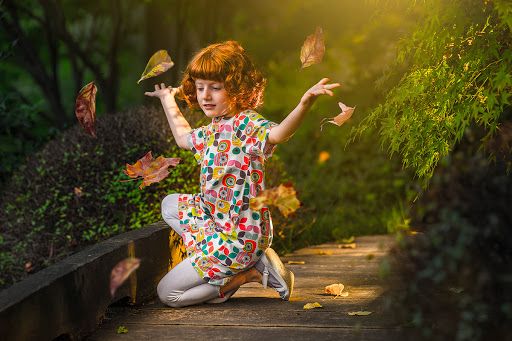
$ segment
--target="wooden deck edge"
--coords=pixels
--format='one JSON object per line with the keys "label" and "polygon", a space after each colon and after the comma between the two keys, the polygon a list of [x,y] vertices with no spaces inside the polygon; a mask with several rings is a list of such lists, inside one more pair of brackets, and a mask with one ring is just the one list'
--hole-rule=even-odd
{"label": "wooden deck edge", "polygon": [[[0,334],[4,340],[52,340],[62,335],[66,335],[73,340],[81,339],[95,330],[102,319],[108,306],[125,297],[130,297],[135,304],[155,296],[157,283],[169,271],[170,257],[170,227],[164,222],[158,222],[147,226],[116,236],[80,252],[33,275],[0,293]],[[136,257],[142,260],[139,269],[133,273],[117,291],[114,297],[111,296],[109,287],[111,270],[120,261],[128,257]]]}

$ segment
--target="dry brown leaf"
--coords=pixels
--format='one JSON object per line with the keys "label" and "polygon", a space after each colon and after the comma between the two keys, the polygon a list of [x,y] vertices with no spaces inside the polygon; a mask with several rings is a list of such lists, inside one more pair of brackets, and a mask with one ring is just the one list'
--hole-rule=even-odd
{"label": "dry brown leaf", "polygon": [[323,126],[326,123],[331,123],[340,126],[348,120],[352,115],[355,109],[355,107],[349,107],[344,104],[340,102],[338,104],[340,107],[342,111],[339,115],[333,118],[326,118],[321,121],[321,131]]}
{"label": "dry brown leaf", "polygon": [[331,252],[327,252],[319,250],[314,250],[314,254],[317,255],[332,255],[332,253]]}
{"label": "dry brown leaf", "polygon": [[321,308],[324,307],[317,302],[314,303],[308,303],[305,305],[304,305],[303,309],[307,309],[305,310],[317,308]]}
{"label": "dry brown leaf", "polygon": [[316,27],[315,34],[309,35],[305,41],[301,49],[300,59],[302,63],[301,69],[299,71],[306,67],[321,61],[325,52],[322,29],[320,27]]}
{"label": "dry brown leaf", "polygon": [[257,197],[250,199],[249,205],[251,209],[257,211],[261,209],[265,205],[270,205],[278,207],[281,212],[285,217],[289,215],[294,216],[294,212],[303,204],[296,198],[297,192],[293,188],[292,184],[293,183],[289,182],[270,189],[264,190],[259,193]]}
{"label": "dry brown leaf", "polygon": [[153,158],[150,150],[144,157],[140,159],[133,165],[126,164],[126,170],[123,170],[125,174],[136,180],[143,179],[143,183],[139,186],[140,190],[144,187],[160,181],[166,178],[170,174],[168,170],[169,167],[175,167],[180,162],[180,158],[167,158],[160,156],[156,159]]}
{"label": "dry brown leaf", "polygon": [[352,243],[348,244],[342,244],[337,247],[341,248],[356,248],[356,243]]}
{"label": "dry brown leaf", "polygon": [[112,270],[110,280],[110,291],[112,296],[114,296],[115,292],[120,285],[129,277],[131,273],[139,267],[140,263],[140,259],[134,258],[126,258],[118,263]]}
{"label": "dry brown leaf", "polygon": [[76,100],[75,109],[75,113],[81,125],[83,126],[87,133],[96,138],[97,138],[95,130],[95,113],[96,109],[95,104],[95,97],[97,92],[97,88],[93,81],[82,88],[79,93]]}

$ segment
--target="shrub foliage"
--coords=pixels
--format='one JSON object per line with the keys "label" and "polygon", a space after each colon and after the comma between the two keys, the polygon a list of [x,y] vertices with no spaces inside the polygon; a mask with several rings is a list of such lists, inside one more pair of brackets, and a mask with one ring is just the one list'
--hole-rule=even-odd
{"label": "shrub foliage", "polygon": [[[164,115],[160,110],[146,107],[136,110],[99,116],[96,123],[98,140],[88,136],[80,125],[74,126],[57,139],[50,142],[39,152],[28,159],[26,163],[12,178],[3,190],[0,214],[0,278],[2,287],[8,286],[24,277],[81,249],[86,246],[128,230],[160,220],[160,201],[171,191],[193,192],[197,190],[198,170],[192,156],[176,147]],[[155,156],[180,157],[181,162],[163,182],[139,190],[137,181],[122,183],[118,181],[129,179],[122,170],[128,162],[132,164],[151,150]]]}
{"label": "shrub foliage", "polygon": [[424,14],[415,28],[399,43],[395,62],[381,82],[385,86],[386,82],[400,78],[399,82],[387,94],[385,103],[379,106],[355,131],[359,133],[379,124],[383,144],[389,147],[390,153],[400,153],[404,166],[414,168],[418,177],[429,180],[439,160],[453,149],[454,144],[460,141],[468,127],[474,122],[486,128],[491,135],[497,132],[503,111],[508,107],[512,89],[512,34],[512,8],[507,0],[457,0],[451,1],[433,0],[414,2]]}

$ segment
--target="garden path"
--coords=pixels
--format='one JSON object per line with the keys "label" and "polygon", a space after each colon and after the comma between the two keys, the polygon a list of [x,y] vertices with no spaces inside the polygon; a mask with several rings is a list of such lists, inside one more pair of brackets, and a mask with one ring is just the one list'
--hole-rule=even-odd
{"label": "garden path", "polygon": [[[381,265],[394,240],[394,236],[360,236],[355,240],[356,248],[340,248],[339,244],[331,243],[301,249],[282,257],[283,262],[304,262],[304,264],[291,264],[286,266],[295,273],[295,288],[289,302],[282,301],[274,290],[270,289],[265,290],[260,284],[248,284],[239,289],[231,299],[222,304],[205,304],[178,309],[173,309],[164,305],[156,298],[141,306],[128,307],[124,306],[109,307],[105,321],[87,340],[92,341],[123,340],[170,340],[174,339],[233,340],[241,339],[274,340],[376,340],[383,341],[396,339],[397,333],[391,318],[384,310],[386,298],[386,283],[378,274],[386,267]],[[335,298],[323,292],[325,287],[335,283],[343,283],[348,296]],[[305,304],[319,302],[323,307],[309,310],[302,309]],[[349,315],[348,312],[367,311],[372,313],[365,316]],[[118,334],[119,327],[123,327],[128,333]]]}

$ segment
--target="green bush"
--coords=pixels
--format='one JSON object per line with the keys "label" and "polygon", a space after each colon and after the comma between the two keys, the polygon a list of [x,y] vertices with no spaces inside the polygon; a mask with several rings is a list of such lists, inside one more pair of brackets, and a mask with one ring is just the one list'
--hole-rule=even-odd
{"label": "green bush", "polygon": [[[12,178],[3,190],[0,211],[0,288],[5,288],[27,276],[84,248],[115,235],[161,220],[160,205],[163,198],[172,192],[193,193],[198,191],[199,168],[191,153],[177,148],[174,142],[165,116],[160,108],[144,107],[135,110],[99,116],[96,122],[97,139],[90,137],[79,124],[74,126],[57,139],[50,142],[39,152],[28,159],[26,163]],[[127,163],[133,164],[149,151],[154,156],[177,157],[182,159],[177,167],[170,169],[170,175],[161,182],[139,189],[141,181],[119,182],[130,179],[123,171]],[[269,185],[274,186],[279,184],[283,175],[278,157],[269,162],[267,169],[270,174]],[[192,126],[206,123],[201,113],[186,114]],[[282,232],[276,240],[286,238],[288,234]],[[286,229],[285,224],[277,224],[278,228]]]}
{"label": "green bush", "polygon": [[[177,191],[192,192],[197,190],[198,170],[192,156],[178,149],[170,138],[170,131],[163,112],[152,108],[142,108],[132,111],[100,116],[96,122],[98,140],[86,134],[80,125],[74,126],[57,139],[50,142],[39,152],[28,159],[26,163],[12,178],[2,192],[0,238],[0,286],[6,287],[26,276],[70,255],[89,245],[117,234],[160,220],[160,202],[166,194]],[[180,157],[181,162],[164,181],[139,190],[139,181],[123,183],[118,182],[130,178],[123,173],[126,163],[132,164],[151,150],[153,156]]]}
{"label": "green bush", "polygon": [[[510,207],[512,188],[512,177],[506,174],[507,160],[499,160],[491,164],[483,154],[464,150],[460,146],[449,158],[444,158],[431,180],[429,190],[421,195],[416,204],[411,224],[413,228],[424,232],[403,239],[391,254],[393,274],[391,278],[392,293],[389,310],[404,327],[405,339],[436,340],[504,340],[512,336],[512,238],[512,218]],[[507,132],[502,128],[505,137],[512,132],[509,125]],[[488,145],[501,146],[498,140]],[[474,144],[479,144],[481,139],[474,137]]]}

